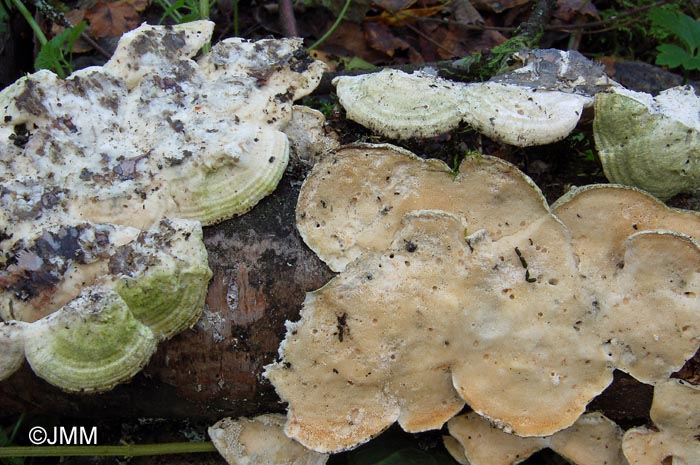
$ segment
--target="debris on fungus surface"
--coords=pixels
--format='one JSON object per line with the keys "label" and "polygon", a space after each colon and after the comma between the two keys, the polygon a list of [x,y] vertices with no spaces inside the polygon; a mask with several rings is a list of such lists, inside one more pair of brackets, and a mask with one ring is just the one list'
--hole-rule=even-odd
{"label": "debris on fungus surface", "polygon": [[639,187],[662,199],[667,199],[680,192],[694,193],[700,189],[700,105],[700,99],[691,87],[676,87],[662,92],[655,98],[649,94],[627,90],[622,88],[598,94],[595,99],[595,117],[593,125],[595,142],[605,175],[611,182]]}
{"label": "debris on fungus surface", "polygon": [[64,80],[45,70],[24,77],[0,93],[0,139],[3,145],[0,175],[4,188],[0,214],[4,224],[14,223],[13,234],[18,237],[42,224],[51,224],[67,214],[82,221],[125,224],[145,229],[162,216],[201,220],[206,225],[246,212],[276,187],[288,161],[288,141],[282,130],[289,120],[293,101],[311,92],[320,79],[324,65],[300,54],[301,42],[295,39],[249,42],[233,38],[214,45],[211,51],[196,62],[190,59],[210,37],[214,23],[198,21],[170,27],[144,25],[124,35],[108,64],[77,71]]}
{"label": "debris on fungus surface", "polygon": [[495,76],[489,82],[468,84],[452,82],[423,71],[410,74],[394,70],[386,70],[372,74],[338,77],[334,81],[339,99],[349,118],[384,136],[394,138],[431,137],[447,132],[465,122],[490,138],[516,146],[544,145],[563,139],[572,131],[580,119],[584,106],[591,106],[594,92],[618,85],[606,76],[602,69],[576,52],[564,52],[556,50],[534,50],[522,56],[524,66],[516,71]]}
{"label": "debris on fungus surface", "polygon": [[449,435],[443,438],[445,446],[450,453],[461,465],[514,465],[524,461],[536,452],[546,448],[555,451],[573,465],[628,465],[622,453],[622,430],[613,422],[600,413],[584,414],[570,427],[547,437],[533,437],[525,438],[503,432],[475,413],[473,412],[452,418],[448,423]]}
{"label": "debris on fungus surface", "polygon": [[286,436],[283,431],[286,416],[278,414],[264,414],[251,419],[242,417],[237,419],[225,418],[209,428],[208,432],[211,439],[218,451],[230,465],[324,465],[328,459],[328,455],[309,450]]}
{"label": "debris on fungus surface", "polygon": [[622,446],[625,456],[631,465],[656,465],[660,464],[689,465],[700,463],[700,442],[697,437],[700,433],[700,388],[677,379],[671,379],[655,386],[653,400],[650,415],[655,426],[630,429],[625,433]]}
{"label": "debris on fungus surface", "polygon": [[[646,382],[659,382],[694,353],[700,340],[695,296],[699,291],[700,250],[691,237],[679,233],[642,231],[623,240],[621,260],[609,277],[582,274],[570,231],[549,209],[541,193],[526,176],[506,162],[486,156],[466,159],[456,174],[436,160],[424,160],[387,145],[343,148],[316,166],[302,188],[297,213],[301,235],[310,247],[341,273],[322,288],[307,295],[299,322],[288,324],[287,335],[280,348],[280,362],[267,366],[266,375],[289,406],[286,433],[306,446],[323,452],[348,449],[370,439],[397,420],[407,432],[439,428],[466,404],[507,431],[523,436],[547,436],[572,425],[585,409],[586,405],[611,382],[614,368],[626,369]],[[630,310],[647,307],[654,308],[657,321],[639,334]],[[584,234],[593,235],[607,226],[590,221]],[[645,342],[662,341],[669,349]],[[607,326],[616,327],[614,341]]]}
{"label": "debris on fungus surface", "polygon": [[[7,261],[3,276],[3,287],[0,293],[0,315],[6,322],[1,327],[10,339],[21,338],[23,352],[36,374],[66,391],[104,391],[130,378],[143,367],[154,351],[157,341],[168,338],[193,325],[201,315],[208,282],[211,277],[199,222],[166,219],[146,232],[125,226],[84,224],[47,230],[33,240],[21,239],[6,255]],[[15,370],[3,370],[6,378]]]}

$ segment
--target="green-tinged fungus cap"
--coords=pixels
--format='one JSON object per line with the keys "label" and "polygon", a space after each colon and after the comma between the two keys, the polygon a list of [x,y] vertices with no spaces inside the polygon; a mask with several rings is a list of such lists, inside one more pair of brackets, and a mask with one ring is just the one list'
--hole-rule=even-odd
{"label": "green-tinged fungus cap", "polygon": [[[1,311],[4,319],[21,319],[28,323],[3,324],[0,328],[0,341],[4,334],[17,342],[32,338],[27,344],[27,357],[38,375],[67,390],[74,391],[106,390],[131,377],[148,359],[156,340],[169,338],[194,324],[201,316],[208,282],[211,276],[199,222],[177,219],[164,219],[147,231],[140,231],[130,227],[86,223],[37,232],[37,238],[19,240],[6,256],[11,264],[3,270],[4,284],[0,290]],[[49,356],[54,349],[60,350],[60,356],[80,364],[72,375],[63,373],[60,363],[51,365]],[[40,331],[42,335],[53,330],[59,332],[54,343],[49,340],[44,344],[34,336]],[[93,352],[77,341],[97,342],[103,336],[106,343]],[[87,314],[95,320],[83,326],[71,322]],[[96,373],[97,381],[81,375],[82,365]],[[135,330],[133,338],[119,334]],[[125,345],[122,350],[115,347],[121,343]],[[141,359],[136,351],[145,351]],[[110,310],[101,317],[104,307]],[[74,356],[69,355],[70,350],[77,350]]]}
{"label": "green-tinged fungus cap", "polygon": [[665,91],[654,98],[648,94],[621,89],[598,94],[595,99],[595,117],[593,125],[596,146],[606,176],[611,182],[634,186],[647,191],[661,199],[667,199],[680,192],[695,193],[700,187],[700,99],[690,87],[677,87]]}
{"label": "green-tinged fungus cap", "polygon": [[80,296],[53,314],[26,327],[25,334],[25,353],[29,363],[36,374],[50,383],[70,392],[94,392],[105,391],[133,377],[148,361],[156,348],[157,340],[150,329],[135,318],[119,295],[112,290],[98,286],[84,290]]}
{"label": "green-tinged fungus cap", "polygon": [[264,414],[251,419],[243,417],[237,419],[225,418],[208,429],[208,433],[212,441],[219,452],[230,465],[324,465],[328,459],[328,455],[312,451],[286,436],[283,431],[286,416],[278,414]]}
{"label": "green-tinged fungus cap", "polygon": [[[166,220],[160,223],[160,228],[147,231],[135,242],[122,246],[115,255],[119,258],[110,260],[111,269],[117,280],[114,287],[137,319],[149,327],[157,337],[167,339],[195,324],[201,315],[204,305],[208,282],[213,274],[208,266],[206,250],[202,241],[202,231],[198,223],[184,220]],[[145,257],[150,257],[146,263]]]}
{"label": "green-tinged fungus cap", "polygon": [[430,137],[445,133],[457,127],[462,119],[464,110],[461,95],[464,85],[452,82],[427,73],[418,71],[412,74],[396,70],[384,70],[377,73],[354,76],[346,76],[338,77],[333,80],[340,103],[345,108],[348,118],[361,124],[386,137],[405,139],[415,137]]}

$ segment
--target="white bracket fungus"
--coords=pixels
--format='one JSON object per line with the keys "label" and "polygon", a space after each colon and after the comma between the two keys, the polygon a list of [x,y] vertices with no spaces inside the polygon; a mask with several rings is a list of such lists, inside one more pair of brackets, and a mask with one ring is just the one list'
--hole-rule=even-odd
{"label": "white bracket fungus", "polygon": [[492,425],[486,420],[473,413],[457,416],[448,422],[450,436],[444,437],[445,446],[453,457],[462,465],[514,465],[524,461],[537,451],[548,448],[556,452],[573,465],[628,465],[622,453],[622,442],[623,432],[615,423],[599,413],[584,414],[570,427],[547,437],[535,437],[525,438],[506,433]]}
{"label": "white bracket fungus", "polygon": [[124,35],[112,59],[103,67],[86,68],[62,80],[44,70],[21,79],[0,93],[0,140],[2,147],[0,174],[4,187],[1,215],[4,224],[14,223],[13,234],[22,236],[42,222],[51,223],[68,214],[82,221],[125,224],[145,229],[163,216],[196,219],[207,225],[244,213],[275,188],[288,162],[288,142],[281,130],[291,118],[292,101],[311,92],[320,79],[324,65],[300,54],[301,42],[295,39],[251,42],[231,38],[213,46],[211,52],[195,62],[191,58],[210,37],[213,23],[199,21],[173,27],[143,26]]}
{"label": "white bracket fungus", "polygon": [[[505,162],[489,157],[473,157],[464,161],[457,174],[436,160],[425,161],[390,146],[357,146],[343,149],[315,166],[302,189],[298,206],[299,229],[305,240],[324,260],[343,272],[322,288],[308,295],[298,323],[289,323],[287,335],[280,348],[281,361],[267,367],[266,375],[289,405],[287,434],[319,452],[348,449],[373,437],[396,420],[407,432],[438,428],[466,404],[507,431],[524,436],[547,436],[571,425],[583,413],[585,406],[611,382],[613,368],[622,368],[646,382],[659,382],[694,353],[700,340],[700,328],[695,325],[700,309],[694,297],[700,293],[700,249],[691,238],[680,233],[641,231],[622,241],[620,260],[610,276],[582,275],[577,256],[587,251],[575,247],[569,230],[550,212],[542,196],[527,177]],[[645,328],[637,335],[634,310],[647,307]],[[587,224],[589,236],[605,226],[592,221]]]}
{"label": "white bracket fungus", "polygon": [[108,64],[78,71],[62,80],[46,69],[24,77],[0,93],[0,244],[3,253],[0,274],[0,331],[0,379],[11,375],[25,355],[37,375],[68,391],[102,391],[130,378],[147,362],[157,343],[193,325],[201,314],[210,273],[200,223],[211,224],[245,212],[275,188],[288,162],[288,138],[282,131],[291,118],[293,101],[313,91],[325,67],[302,52],[300,39],[248,41],[226,39],[197,61],[192,59],[211,38],[213,23],[204,20],[170,27],[144,25],[124,35]]}
{"label": "white bracket fungus", "polygon": [[7,323],[0,322],[0,380],[7,378],[17,370],[25,360],[24,351],[24,323],[15,321]]}
{"label": "white bracket fungus", "polygon": [[631,465],[692,465],[700,463],[700,442],[698,438],[700,434],[700,388],[676,379],[672,379],[655,386],[653,400],[650,415],[655,428],[633,428],[625,433],[622,446],[625,456]]}
{"label": "white bracket fungus", "polygon": [[219,452],[230,465],[324,465],[328,459],[328,455],[309,450],[286,436],[283,431],[286,416],[278,414],[264,414],[251,419],[242,417],[235,420],[227,418],[220,421],[208,429],[210,438]]}
{"label": "white bracket fungus", "polygon": [[452,82],[422,71],[410,74],[394,70],[387,70],[367,75],[338,77],[333,82],[337,87],[337,95],[349,118],[384,136],[393,138],[430,137],[444,133],[456,127],[463,121],[494,140],[518,146],[544,145],[563,139],[574,129],[580,118],[584,107],[592,105],[592,95],[599,90],[618,85],[605,75],[602,69],[576,52],[564,52],[556,50],[536,50],[528,52],[524,67],[511,73],[496,76],[488,82],[467,84]]}
{"label": "white bracket fungus", "polygon": [[697,192],[700,188],[700,99],[690,87],[676,87],[662,92],[655,98],[648,94],[621,89],[598,94],[595,99],[595,118],[593,123],[595,142],[606,177],[612,182],[639,187],[662,199],[667,199],[680,192]]}

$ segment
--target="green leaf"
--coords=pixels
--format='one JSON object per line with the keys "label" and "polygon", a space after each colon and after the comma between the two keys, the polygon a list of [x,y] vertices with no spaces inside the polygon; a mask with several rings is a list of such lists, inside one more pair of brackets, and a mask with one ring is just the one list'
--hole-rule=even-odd
{"label": "green leaf", "polygon": [[86,22],[79,25],[65,30],[44,44],[36,57],[34,65],[36,70],[43,69],[47,69],[56,73],[59,77],[64,78],[72,72],[72,65],[70,62],[72,55],[71,51],[75,42],[86,27]]}
{"label": "green leaf", "polygon": [[656,65],[664,65],[673,68],[681,66],[685,67],[685,64],[689,62],[693,57],[688,51],[676,45],[668,44],[663,44],[657,47],[659,53],[656,59]]}
{"label": "green leaf", "polygon": [[9,33],[9,25],[10,17],[9,12],[7,8],[4,3],[5,2],[0,1],[0,33]]}
{"label": "green leaf", "polygon": [[690,53],[694,53],[696,49],[700,48],[700,21],[680,12],[660,8],[654,10],[649,13],[649,17],[653,25],[674,35],[680,39]]}

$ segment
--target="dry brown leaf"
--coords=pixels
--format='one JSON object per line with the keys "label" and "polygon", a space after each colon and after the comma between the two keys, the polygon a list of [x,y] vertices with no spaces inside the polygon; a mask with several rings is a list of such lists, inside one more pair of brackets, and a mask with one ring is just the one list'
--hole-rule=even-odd
{"label": "dry brown leaf", "polygon": [[391,57],[395,54],[396,50],[405,50],[410,48],[410,44],[394,35],[387,24],[377,23],[367,23],[364,28],[365,32],[365,38],[373,49],[380,51]]}
{"label": "dry brown leaf", "polygon": [[416,3],[416,0],[376,0],[372,3],[383,10],[390,12],[397,12],[409,8]]}
{"label": "dry brown leaf", "polygon": [[97,3],[85,13],[85,18],[89,21],[91,34],[94,38],[113,37],[119,36],[126,32],[135,28],[140,24],[141,18],[134,4],[121,0],[111,2],[104,2],[100,1]]}
{"label": "dry brown leaf", "polygon": [[[67,20],[73,25],[79,25],[84,19],[85,13],[85,9],[79,8],[81,9],[75,9],[68,11],[65,15]],[[78,37],[73,46],[72,53],[84,53],[92,50],[92,46],[83,39]],[[55,23],[52,23],[51,30],[51,38],[63,32],[66,28]]]}
{"label": "dry brown leaf", "polygon": [[478,9],[490,11],[497,13],[500,13],[506,10],[519,6],[527,4],[531,2],[531,0],[477,0],[472,4]]}
{"label": "dry brown leaf", "polygon": [[366,18],[366,22],[377,22],[400,27],[409,24],[413,24],[423,17],[431,17],[442,11],[445,7],[445,5],[438,5],[433,7],[419,8],[401,10],[394,13],[388,11],[384,11],[379,15]]}
{"label": "dry brown leaf", "polygon": [[386,60],[386,55],[378,51],[371,48],[365,39],[363,27],[361,25],[347,21],[342,21],[331,36],[323,43],[321,47],[324,51],[341,56],[352,57],[358,57],[372,64],[376,64]]}
{"label": "dry brown leaf", "polygon": [[140,13],[144,11],[150,6],[151,2],[150,0],[122,0],[126,3],[128,3],[134,6],[135,10]]}
{"label": "dry brown leaf", "polygon": [[598,19],[601,17],[595,5],[589,0],[557,0],[556,7],[553,16],[556,18],[566,22],[574,20],[578,15],[583,15]]}

